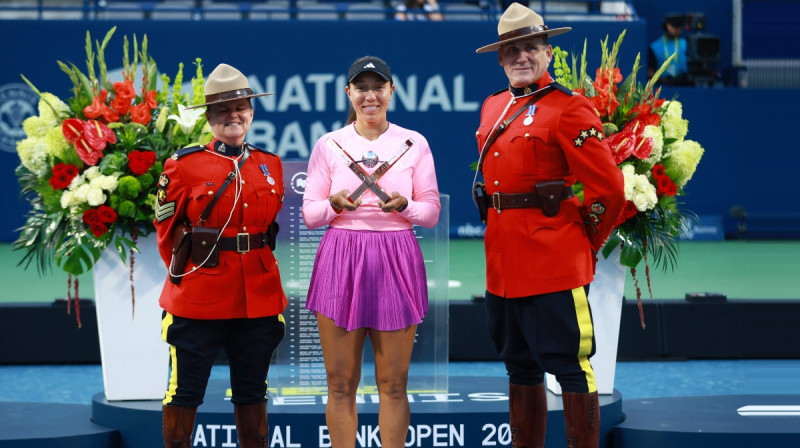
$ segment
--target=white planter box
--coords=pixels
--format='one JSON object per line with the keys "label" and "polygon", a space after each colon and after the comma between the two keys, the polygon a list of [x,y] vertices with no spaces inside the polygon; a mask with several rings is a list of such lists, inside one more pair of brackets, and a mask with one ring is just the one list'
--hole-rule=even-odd
{"label": "white planter box", "polygon": [[124,264],[114,248],[107,249],[93,268],[96,308],[105,396],[109,400],[151,400],[162,399],[166,390],[169,361],[169,346],[161,340],[161,310],[158,300],[166,275],[166,269],[157,251],[156,238],[155,233],[137,240],[141,254],[136,254],[134,264],[135,308],[131,301],[130,270],[129,260]]}

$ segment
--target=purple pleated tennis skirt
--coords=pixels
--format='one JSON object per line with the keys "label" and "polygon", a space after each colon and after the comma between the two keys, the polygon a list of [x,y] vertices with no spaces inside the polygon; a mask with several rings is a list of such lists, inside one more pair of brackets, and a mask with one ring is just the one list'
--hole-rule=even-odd
{"label": "purple pleated tennis skirt", "polygon": [[428,309],[428,300],[426,274],[420,247],[412,230],[390,231],[372,231],[329,228],[323,236],[318,249],[310,282],[306,308],[334,320],[336,325],[350,331],[360,328],[370,328],[382,331],[399,330],[421,322]]}

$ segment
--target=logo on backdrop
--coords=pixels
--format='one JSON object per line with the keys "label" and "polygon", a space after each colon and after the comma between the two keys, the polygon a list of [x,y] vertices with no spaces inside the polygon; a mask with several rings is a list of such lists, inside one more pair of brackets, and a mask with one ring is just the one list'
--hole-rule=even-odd
{"label": "logo on backdrop", "polygon": [[37,114],[38,96],[24,84],[14,83],[0,86],[0,150],[13,153],[16,153],[16,143],[26,137],[22,124],[25,119],[29,117]]}
{"label": "logo on backdrop", "polygon": [[291,181],[291,187],[294,192],[299,195],[303,195],[305,191],[307,173],[303,171],[293,174]]}

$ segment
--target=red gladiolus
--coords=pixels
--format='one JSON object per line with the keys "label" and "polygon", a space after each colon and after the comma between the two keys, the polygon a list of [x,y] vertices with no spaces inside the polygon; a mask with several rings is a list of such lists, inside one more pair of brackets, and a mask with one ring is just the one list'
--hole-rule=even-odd
{"label": "red gladiolus", "polygon": [[152,119],[150,107],[146,104],[142,104],[131,106],[129,110],[130,112],[131,121],[145,125],[147,125]]}
{"label": "red gladiolus", "polygon": [[126,80],[122,82],[116,82],[113,84],[115,92],[115,97],[111,104],[115,111],[122,115],[126,114],[130,108],[132,101],[136,98],[136,93],[132,80]]}
{"label": "red gladiolus", "polygon": [[147,172],[152,167],[156,160],[156,154],[152,151],[139,151],[135,150],[130,152],[128,155],[129,162],[128,163],[129,168],[134,175],[141,175]]}
{"label": "red gladiolus", "polygon": [[105,103],[108,91],[102,89],[98,95],[94,97],[91,105],[84,107],[83,111],[85,116],[90,119],[95,119],[99,117],[104,114],[104,109],[108,109]]}
{"label": "red gladiolus", "polygon": [[156,108],[158,105],[157,98],[156,100],[157,92],[154,90],[150,90],[145,93],[144,98],[144,104],[148,104],[147,105],[151,110]]}
{"label": "red gladiolus", "polygon": [[57,163],[52,170],[52,176],[49,181],[50,185],[56,190],[67,188],[78,173],[78,168],[71,164]]}

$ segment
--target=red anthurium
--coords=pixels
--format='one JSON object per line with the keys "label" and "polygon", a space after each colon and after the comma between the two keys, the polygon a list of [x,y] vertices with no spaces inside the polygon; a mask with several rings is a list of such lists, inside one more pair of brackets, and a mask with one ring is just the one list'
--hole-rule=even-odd
{"label": "red anthurium", "polygon": [[611,148],[613,157],[616,165],[618,165],[630,156],[635,151],[635,135],[629,130],[624,130],[605,139]]}
{"label": "red anthurium", "polygon": [[83,136],[75,142],[76,151],[81,160],[85,163],[90,166],[94,166],[98,163],[99,159],[103,157],[103,153],[102,150],[97,150],[93,148]]}
{"label": "red anthurium", "polygon": [[74,118],[65,119],[62,125],[62,132],[66,140],[70,143],[75,143],[81,135],[84,127],[84,123],[81,119]]}
{"label": "red anthurium", "polygon": [[650,137],[643,138],[639,136],[633,155],[641,160],[646,159],[651,155],[654,144],[652,138]]}
{"label": "red anthurium", "polygon": [[107,143],[116,143],[116,136],[112,130],[108,126],[101,122],[97,121],[88,121],[84,123],[84,130],[83,135],[87,142],[94,150],[101,151],[105,148]]}

